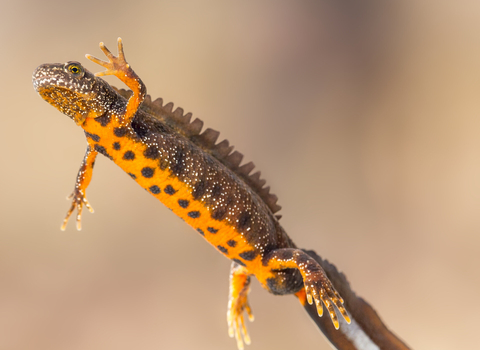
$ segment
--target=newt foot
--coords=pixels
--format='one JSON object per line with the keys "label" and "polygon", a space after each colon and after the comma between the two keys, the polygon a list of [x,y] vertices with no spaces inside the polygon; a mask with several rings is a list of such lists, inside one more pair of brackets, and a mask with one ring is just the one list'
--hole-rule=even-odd
{"label": "newt foot", "polygon": [[124,54],[123,47],[122,39],[118,37],[118,57],[113,55],[103,42],[100,43],[100,48],[104,53],[107,57],[109,61],[104,61],[97,58],[91,55],[87,54],[86,58],[99,65],[107,69],[106,71],[95,73],[95,76],[115,75],[119,78],[126,76],[130,69],[130,65],[126,62]]}
{"label": "newt foot", "polygon": [[251,343],[251,340],[245,325],[244,316],[244,311],[246,311],[249,320],[253,322],[254,317],[247,299],[247,293],[242,293],[235,298],[230,298],[228,306],[227,318],[228,326],[228,332],[230,337],[235,337],[237,342],[237,346],[239,350],[244,350],[244,343],[248,345]]}
{"label": "newt foot", "polygon": [[335,328],[339,330],[339,322],[333,305],[335,305],[348,323],[350,323],[350,319],[343,304],[344,301],[328,279],[323,273],[319,276],[314,273],[305,276],[304,284],[307,301],[311,306],[314,301],[317,308],[317,312],[320,317],[323,315],[323,307],[322,302],[326,306]]}
{"label": "newt foot", "polygon": [[68,211],[61,227],[61,231],[65,231],[68,221],[72,214],[75,209],[77,209],[76,224],[77,230],[81,231],[81,219],[83,207],[84,206],[92,213],[94,212],[93,208],[92,208],[87,199],[83,191],[75,189],[71,195],[67,197],[67,200],[71,200],[72,202],[71,206]]}

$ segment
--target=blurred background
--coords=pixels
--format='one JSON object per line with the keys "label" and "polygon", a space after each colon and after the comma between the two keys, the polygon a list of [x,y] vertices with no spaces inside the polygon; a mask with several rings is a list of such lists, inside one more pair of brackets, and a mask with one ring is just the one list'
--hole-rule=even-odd
{"label": "blurred background", "polygon": [[[282,225],[299,246],[315,250],[346,274],[355,292],[371,303],[388,326],[414,349],[454,349],[475,347],[479,327],[480,261],[480,2],[472,0],[451,2],[426,0],[382,1],[224,1],[220,0],[190,1],[2,1],[0,16],[0,101],[2,157],[0,179],[0,350],[159,349],[236,349],[235,341],[228,338],[226,320],[229,262],[106,158],[99,157],[87,196],[96,214],[85,213],[81,233],[71,221],[65,233],[59,229],[69,204],[64,198],[71,192],[86,144],[82,130],[39,97],[32,88],[31,74],[40,63],[76,60],[95,72],[101,68],[83,58],[86,53],[102,56],[97,44],[102,40],[114,51],[117,37],[123,37],[127,59],[146,84],[149,94],[173,102],[218,131],[261,170],[282,205]],[[326,349],[330,348],[294,298],[269,295],[254,281],[250,299],[256,319],[249,327],[253,344],[246,349]],[[122,86],[116,79],[107,78],[113,85]]]}

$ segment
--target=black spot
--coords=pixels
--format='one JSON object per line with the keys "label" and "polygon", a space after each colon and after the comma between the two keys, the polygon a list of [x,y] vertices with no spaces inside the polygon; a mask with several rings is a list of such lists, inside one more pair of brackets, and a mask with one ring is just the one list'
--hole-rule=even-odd
{"label": "black spot", "polygon": [[207,229],[210,233],[214,234],[218,232],[218,229],[216,229],[212,227],[208,227]]}
{"label": "black spot", "polygon": [[127,128],[125,127],[116,127],[115,129],[114,127],[114,132],[115,136],[120,137],[124,137],[127,133]]}
{"label": "black spot", "polygon": [[159,158],[160,154],[159,155],[159,150],[157,146],[149,146],[143,153],[146,158],[151,159],[155,159]]}
{"label": "black spot", "polygon": [[121,148],[121,146],[119,142],[114,142],[113,144],[113,148],[116,150],[120,150]]}
{"label": "black spot", "polygon": [[247,261],[251,261],[257,256],[257,252],[253,250],[249,251],[248,251],[240,253],[239,256],[243,259]]}
{"label": "black spot", "polygon": [[129,150],[124,153],[123,158],[125,160],[134,160],[135,158],[135,153],[133,151]]}
{"label": "black spot", "polygon": [[195,184],[192,195],[193,195],[194,199],[196,199],[196,200],[202,197],[205,193],[207,189],[207,185],[206,181],[200,180]]}
{"label": "black spot", "polygon": [[136,134],[141,138],[145,138],[154,132],[154,134],[165,133],[170,134],[171,132],[163,123],[158,120],[153,119],[142,118],[138,116],[132,121],[132,127]]}
{"label": "black spot", "polygon": [[107,113],[103,113],[105,114],[100,117],[95,118],[94,120],[100,124],[103,127],[107,126],[110,122],[111,120],[111,116]]}
{"label": "black spot", "polygon": [[189,201],[187,200],[183,200],[182,199],[178,200],[178,202],[179,206],[183,208],[187,208],[189,204]]}
{"label": "black spot", "polygon": [[294,294],[300,290],[304,287],[303,279],[298,269],[283,269],[285,270],[275,272],[276,277],[266,279],[267,290],[276,295]]}
{"label": "black spot", "polygon": [[188,213],[188,216],[192,218],[196,218],[200,217],[200,212],[198,211],[192,211]]}
{"label": "black spot", "polygon": [[154,185],[150,187],[149,190],[154,194],[159,194],[161,192],[160,188],[156,185]]}
{"label": "black spot", "polygon": [[215,184],[212,188],[211,193],[212,197],[216,198],[222,194],[223,190],[221,185],[219,184]]}
{"label": "black spot", "polygon": [[171,185],[167,185],[164,190],[165,193],[171,195],[172,195],[176,193],[176,191]]}
{"label": "black spot", "polygon": [[104,147],[97,144],[94,147],[95,151],[103,155],[112,160],[113,159],[108,153]]}
{"label": "black spot", "polygon": [[227,240],[227,245],[233,248],[237,245],[237,242],[234,240],[229,240],[228,242]]}
{"label": "black spot", "polygon": [[222,253],[226,254],[228,253],[228,249],[220,245],[217,246],[217,247]]}
{"label": "black spot", "polygon": [[85,132],[86,137],[91,139],[96,142],[99,142],[100,141],[100,137],[98,135],[89,133],[87,132]]}
{"label": "black spot", "polygon": [[202,229],[198,228],[197,229],[197,230],[200,234],[204,236],[204,231]]}
{"label": "black spot", "polygon": [[225,208],[221,207],[218,208],[212,212],[211,217],[215,220],[221,221],[227,212]]}
{"label": "black spot", "polygon": [[147,124],[144,122],[137,119],[139,118],[135,118],[132,122],[131,125],[134,131],[140,138],[144,138],[148,136],[150,132],[150,131]]}
{"label": "black spot", "polygon": [[173,157],[173,159],[170,167],[172,172],[177,176],[179,176],[185,169],[185,153],[183,148],[179,147],[178,147]]}
{"label": "black spot", "polygon": [[128,175],[129,175],[134,179],[136,179],[136,175],[132,173],[128,173]]}
{"label": "black spot", "polygon": [[245,263],[238,259],[235,259],[235,258],[231,260],[238,264],[245,267],[246,265]]}
{"label": "black spot", "polygon": [[155,169],[148,167],[144,167],[141,171],[142,176],[146,178],[150,178],[153,177]]}
{"label": "black spot", "polygon": [[244,212],[239,216],[237,225],[240,230],[247,228],[250,224],[251,220],[251,214],[248,212]]}
{"label": "black spot", "polygon": [[277,249],[277,244],[267,243],[263,246],[263,250],[264,254],[265,255],[271,252],[272,251]]}
{"label": "black spot", "polygon": [[278,295],[283,295],[282,291],[279,290],[278,283],[276,279],[274,278],[268,278],[266,281],[267,286],[267,290],[272,292],[273,294]]}

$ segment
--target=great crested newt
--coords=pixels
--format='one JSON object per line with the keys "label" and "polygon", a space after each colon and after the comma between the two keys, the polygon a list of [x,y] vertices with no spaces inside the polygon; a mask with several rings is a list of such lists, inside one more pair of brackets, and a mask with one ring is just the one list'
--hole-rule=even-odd
{"label": "great crested newt", "polygon": [[[82,208],[93,210],[86,198],[86,190],[90,182],[96,156],[101,154],[113,161],[141,186],[164,204],[191,226],[221,253],[232,261],[227,319],[229,334],[236,337],[238,349],[243,349],[243,343],[251,343],[244,321],[244,312],[252,320],[253,316],[247,299],[251,277],[255,276],[265,289],[276,295],[295,294],[303,305],[315,303],[318,315],[322,317],[324,304],[336,329],[340,328],[335,307],[348,323],[351,323],[342,298],[333,286],[319,263],[303,250],[297,248],[279,223],[277,196],[270,194],[259,172],[250,175],[254,167],[252,162],[240,165],[244,156],[232,148],[227,140],[217,143],[218,132],[208,128],[202,133],[203,122],[198,119],[191,121],[191,113],[185,114],[181,108],[174,109],[171,103],[164,105],[162,99],[153,100],[146,93],[146,86],[125,60],[122,41],[118,38],[118,56],[113,55],[101,42],[100,47],[109,62],[87,55],[88,59],[105,68],[103,72],[92,74],[79,63],[72,61],[62,64],[43,64],[33,72],[33,86],[42,98],[69,117],[84,130],[87,142],[86,152],[78,173],[71,198],[71,205],[62,226],[63,230],[75,209],[77,229],[81,228]],[[113,74],[132,91],[115,89],[100,77]]]}

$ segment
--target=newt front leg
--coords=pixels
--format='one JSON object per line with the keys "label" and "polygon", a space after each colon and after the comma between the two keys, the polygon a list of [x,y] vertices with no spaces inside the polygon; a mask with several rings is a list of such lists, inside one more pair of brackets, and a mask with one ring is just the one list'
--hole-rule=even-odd
{"label": "newt front leg", "polygon": [[86,58],[99,65],[107,69],[106,71],[95,73],[96,76],[114,75],[129,87],[133,92],[132,96],[129,98],[123,118],[123,122],[126,124],[130,124],[141,103],[144,101],[146,94],[146,86],[126,61],[124,55],[122,39],[118,37],[118,57],[114,56],[105,46],[102,41],[99,46],[109,60],[109,62],[103,61],[93,56],[87,54]]}
{"label": "newt front leg", "polygon": [[77,209],[77,215],[76,220],[77,226],[77,230],[81,230],[81,218],[83,206],[84,204],[91,213],[95,212],[90,205],[86,198],[85,192],[91,180],[95,159],[98,153],[88,144],[85,155],[78,173],[73,193],[66,199],[71,199],[72,203],[70,209],[69,209],[61,227],[62,232],[66,229],[66,225],[74,210]]}

